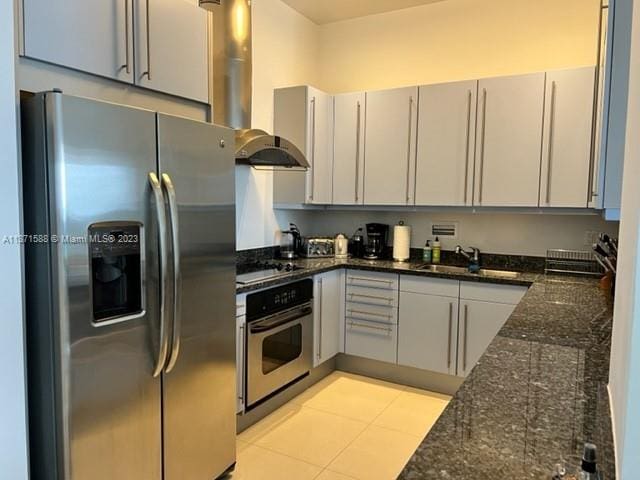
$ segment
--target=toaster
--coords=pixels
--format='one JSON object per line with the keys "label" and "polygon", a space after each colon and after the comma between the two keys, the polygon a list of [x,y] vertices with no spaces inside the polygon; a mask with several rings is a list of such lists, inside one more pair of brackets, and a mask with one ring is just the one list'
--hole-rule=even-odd
{"label": "toaster", "polygon": [[335,250],[334,248],[335,242],[333,237],[306,237],[303,239],[301,256],[307,258],[316,258],[333,257]]}

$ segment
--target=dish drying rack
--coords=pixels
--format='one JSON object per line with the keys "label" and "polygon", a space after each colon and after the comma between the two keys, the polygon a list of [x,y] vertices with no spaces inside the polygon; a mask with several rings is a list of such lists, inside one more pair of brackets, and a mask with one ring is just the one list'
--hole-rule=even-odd
{"label": "dish drying rack", "polygon": [[599,277],[604,275],[604,270],[597,262],[592,251],[567,250],[561,249],[549,249],[547,252],[545,266],[545,273],[552,273],[580,275]]}

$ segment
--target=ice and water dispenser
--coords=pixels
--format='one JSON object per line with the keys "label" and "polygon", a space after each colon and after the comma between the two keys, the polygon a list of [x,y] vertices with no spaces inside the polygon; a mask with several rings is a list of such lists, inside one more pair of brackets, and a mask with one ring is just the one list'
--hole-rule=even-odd
{"label": "ice and water dispenser", "polygon": [[142,312],[143,308],[142,264],[143,260],[142,236],[142,224],[130,222],[113,223],[109,222],[91,225],[88,229],[91,277],[93,320],[96,324],[109,321],[122,320],[126,317],[134,316]]}

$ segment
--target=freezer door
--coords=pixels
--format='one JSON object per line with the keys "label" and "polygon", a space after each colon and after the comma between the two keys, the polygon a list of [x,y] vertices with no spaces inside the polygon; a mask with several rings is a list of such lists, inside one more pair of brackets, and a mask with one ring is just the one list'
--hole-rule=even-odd
{"label": "freezer door", "polygon": [[[25,150],[25,228],[28,233],[50,234],[47,245],[30,243],[26,247],[28,310],[31,444],[33,478],[74,480],[161,479],[161,379],[152,377],[158,324],[158,285],[157,242],[153,206],[148,184],[148,172],[156,170],[155,113],[54,93],[37,96],[25,110],[26,142],[43,148]],[[111,250],[97,238],[87,238],[92,230],[119,236],[131,234],[128,243]]]}
{"label": "freezer door", "polygon": [[[235,462],[235,399],[236,393],[235,354],[235,241],[234,132],[230,129],[176,117],[158,114],[158,142],[159,168],[170,207],[171,185],[175,191],[178,218],[173,218],[178,233],[179,277],[177,287],[177,308],[171,354],[163,378],[164,466],[165,480],[209,480],[217,477]],[[170,268],[170,279],[176,273]]]}

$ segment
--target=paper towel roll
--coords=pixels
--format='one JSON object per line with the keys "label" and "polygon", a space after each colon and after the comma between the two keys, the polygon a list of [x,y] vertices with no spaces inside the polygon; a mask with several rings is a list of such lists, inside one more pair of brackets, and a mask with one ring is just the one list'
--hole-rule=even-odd
{"label": "paper towel roll", "polygon": [[394,226],[393,258],[396,261],[402,261],[400,262],[408,261],[410,257],[410,249],[411,227],[401,223],[398,225]]}

